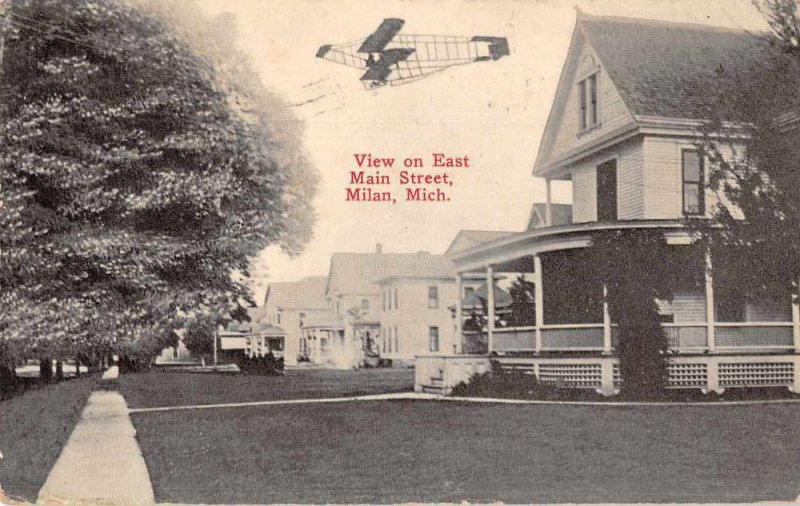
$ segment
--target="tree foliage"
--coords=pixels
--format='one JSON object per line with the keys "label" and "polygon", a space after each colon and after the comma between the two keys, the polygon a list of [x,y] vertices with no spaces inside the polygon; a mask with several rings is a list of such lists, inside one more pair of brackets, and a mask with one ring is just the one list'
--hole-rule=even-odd
{"label": "tree foliage", "polygon": [[666,386],[668,377],[667,351],[668,343],[661,324],[658,300],[672,300],[674,276],[680,267],[671,265],[668,247],[662,231],[643,229],[639,230],[617,230],[596,234],[593,245],[586,251],[597,277],[606,287],[606,295],[611,321],[618,325],[618,337],[616,347],[619,358],[623,393],[636,398],[654,398],[661,394]]}
{"label": "tree foliage", "polygon": [[193,357],[202,357],[213,353],[218,324],[212,319],[207,318],[201,319],[194,319],[188,322],[185,328],[185,333],[183,339],[184,344]]}
{"label": "tree foliage", "polygon": [[[547,254],[543,257],[546,295],[546,321],[564,323],[597,323],[603,321],[602,309],[604,300],[608,303],[609,316],[615,327],[615,345],[619,358],[623,394],[632,398],[654,398],[662,395],[668,378],[668,342],[661,324],[660,301],[671,301],[675,292],[679,287],[699,284],[703,275],[704,257],[701,246],[669,246],[661,229],[617,229],[593,233],[593,244],[585,249]],[[557,289],[547,290],[547,286],[557,286]]]}
{"label": "tree foliage", "polygon": [[[299,135],[283,105],[263,88],[246,62],[238,60],[221,69],[220,56],[191,46],[176,27],[176,17],[171,18],[111,0],[19,0],[8,7],[11,28],[6,37],[0,77],[0,336],[3,340],[24,339],[41,356],[69,355],[90,348],[113,348],[146,360],[174,338],[172,330],[181,324],[181,311],[203,313],[226,310],[249,298],[245,282],[251,258],[268,244],[279,244],[296,253],[309,236],[313,215],[308,207],[316,181],[300,150]],[[235,80],[249,71],[248,79]]]}
{"label": "tree foliage", "polygon": [[511,327],[520,326],[532,326],[536,324],[535,291],[535,285],[533,282],[526,280],[524,276],[520,275],[509,285],[509,294],[511,298],[510,312],[507,318],[506,324]]}
{"label": "tree foliage", "polygon": [[739,290],[750,296],[767,296],[785,299],[789,283],[798,294],[797,280],[800,275],[800,204],[796,196],[800,193],[800,125],[798,121],[800,110],[800,41],[798,34],[798,5],[796,0],[754,0],[754,4],[764,16],[770,28],[770,32],[751,34],[753,51],[747,58],[748,69],[741,72],[718,72],[714,83],[717,99],[710,115],[698,116],[704,120],[700,145],[708,159],[709,188],[719,196],[712,221],[697,224],[713,251],[715,261],[724,263],[729,277],[734,277]]}

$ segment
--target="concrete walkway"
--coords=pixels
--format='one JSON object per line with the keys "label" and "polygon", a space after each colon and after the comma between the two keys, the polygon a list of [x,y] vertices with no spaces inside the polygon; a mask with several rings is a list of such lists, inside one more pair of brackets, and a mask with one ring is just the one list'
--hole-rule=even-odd
{"label": "concrete walkway", "polygon": [[[39,494],[38,500],[39,504],[77,504],[146,505],[155,504],[154,496],[147,469],[135,436],[135,430],[129,418],[126,402],[117,391],[95,391],[90,396],[79,421],[67,442]],[[103,379],[113,381],[118,373],[110,370]]]}
{"label": "concrete walkway", "polygon": [[493,404],[538,405],[583,406],[595,407],[599,406],[624,408],[629,407],[719,407],[745,405],[786,404],[800,404],[800,399],[779,399],[724,401],[661,402],[585,401],[534,400],[505,398],[465,397],[451,397],[438,394],[410,392],[379,394],[328,398],[308,398],[211,404],[167,406],[129,409],[129,413],[141,413],[188,410],[268,406],[308,404],[338,403],[397,400],[422,400],[458,403]]}

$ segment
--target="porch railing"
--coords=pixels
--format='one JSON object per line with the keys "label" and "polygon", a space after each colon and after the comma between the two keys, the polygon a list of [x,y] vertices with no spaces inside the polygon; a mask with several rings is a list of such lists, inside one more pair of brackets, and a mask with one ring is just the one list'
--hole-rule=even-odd
{"label": "porch railing", "polygon": [[535,327],[520,327],[516,328],[499,328],[494,330],[493,350],[499,352],[524,351],[535,351],[535,339],[536,331]]}
{"label": "porch railing", "polygon": [[467,354],[483,354],[488,353],[488,337],[485,332],[477,331],[463,331],[462,349],[462,353]]}
{"label": "porch railing", "polygon": [[604,342],[604,330],[602,324],[578,324],[574,325],[547,325],[542,327],[542,350],[547,351],[581,351],[602,350]]}
{"label": "porch railing", "polygon": [[771,349],[782,349],[793,348],[794,344],[793,335],[793,327],[791,323],[779,322],[760,322],[756,323],[716,323],[715,328],[716,348]]}
{"label": "porch railing", "polygon": [[[588,351],[602,351],[604,347],[604,329],[602,324],[566,324],[564,325],[545,325],[541,327],[541,341],[539,350],[536,345],[537,327],[495,328],[491,351],[500,353],[519,352]],[[792,322],[759,322],[725,323],[715,322],[715,348],[725,352],[766,350],[764,351],[794,349],[794,330]],[[689,322],[687,323],[668,323],[662,324],[671,350],[687,352],[703,352],[709,349],[708,323],[702,322]],[[488,352],[488,337],[486,332],[463,332],[463,353],[478,354]],[[614,324],[611,328],[611,349],[618,347],[619,329]]]}
{"label": "porch railing", "polygon": [[673,350],[696,351],[701,351],[707,349],[708,341],[708,325],[704,322],[696,323],[676,324],[672,323],[662,324],[665,333],[668,341],[669,348]]}

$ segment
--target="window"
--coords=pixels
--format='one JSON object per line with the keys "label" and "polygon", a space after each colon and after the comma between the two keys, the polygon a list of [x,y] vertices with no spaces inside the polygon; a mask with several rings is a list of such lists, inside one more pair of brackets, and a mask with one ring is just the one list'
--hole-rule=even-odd
{"label": "window", "polygon": [[464,299],[467,299],[471,297],[475,292],[475,287],[469,286],[464,288]]}
{"label": "window", "polygon": [[392,309],[392,293],[391,289],[388,289],[387,292],[387,309],[390,310]]}
{"label": "window", "polygon": [[369,300],[367,299],[362,299],[361,302],[361,309],[368,310],[370,306]]}
{"label": "window", "polygon": [[392,351],[392,335],[391,328],[389,328],[388,343],[388,352],[391,353]]}
{"label": "window", "polygon": [[277,321],[277,324],[280,325],[281,323],[281,313],[277,313],[276,317]]}
{"label": "window", "polygon": [[617,218],[617,163],[616,159],[611,159],[597,166],[597,221],[615,221]]}
{"label": "window", "polygon": [[398,327],[394,327],[394,346],[395,352],[399,352],[399,340],[397,328]]}
{"label": "window", "polygon": [[428,286],[428,308],[438,308],[439,304],[438,287],[436,286]]}
{"label": "window", "polygon": [[435,352],[439,352],[439,331],[438,327],[429,327],[429,345],[430,351]]}
{"label": "window", "polygon": [[703,215],[705,210],[704,187],[704,173],[703,160],[701,154],[696,150],[682,150],[682,169],[683,213],[686,215]]}
{"label": "window", "polygon": [[304,312],[300,312],[299,315],[299,323],[301,327],[303,324],[303,322],[306,317],[306,313]]}
{"label": "window", "polygon": [[384,289],[381,293],[382,304],[382,308],[385,312],[386,308],[386,292]]}
{"label": "window", "polygon": [[394,292],[394,308],[397,309],[398,307],[398,291],[397,287],[395,287]]}
{"label": "window", "polygon": [[583,131],[595,127],[599,124],[598,93],[597,72],[578,82],[580,107],[579,115],[580,125],[580,130]]}

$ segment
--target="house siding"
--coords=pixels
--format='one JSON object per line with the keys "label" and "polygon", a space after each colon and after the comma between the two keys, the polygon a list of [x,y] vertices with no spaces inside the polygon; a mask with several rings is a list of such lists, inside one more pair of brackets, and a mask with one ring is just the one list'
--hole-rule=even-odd
{"label": "house siding", "polygon": [[564,107],[564,111],[549,158],[555,159],[567,152],[581,146],[588,145],[606,133],[633,121],[632,117],[613,83],[605,70],[601,67],[599,71],[598,88],[598,97],[600,126],[585,132],[580,132],[580,103],[577,85],[579,78],[585,77],[581,73],[582,62],[588,57],[592,57],[597,63],[599,60],[589,45],[583,42],[578,58],[576,68],[576,73],[571,77]]}
{"label": "house siding", "polygon": [[697,290],[679,290],[674,293],[672,302],[662,301],[659,302],[662,314],[674,314],[674,323],[682,323],[703,322],[707,321],[706,314],[706,307],[705,294],[702,288]]}
{"label": "house siding", "polygon": [[[682,178],[681,153],[682,149],[693,149],[697,139],[649,136],[644,139],[644,193],[645,215],[647,219],[679,219],[683,217]],[[742,216],[727,201],[721,200],[717,193],[706,189],[705,194],[705,209],[708,216],[712,214],[718,203],[723,202],[732,210],[734,216]],[[720,146],[721,153],[727,158],[733,154],[729,146]],[[708,176],[708,163],[706,159],[706,181]]]}
{"label": "house siding", "polygon": [[644,166],[643,148],[641,142],[630,142],[621,146],[615,151],[592,157],[576,165],[572,171],[573,187],[573,223],[580,223],[592,222],[597,220],[597,191],[596,166],[604,161],[617,156],[617,182],[618,218],[622,220],[640,219],[644,218],[644,198],[641,180]]}
{"label": "house siding", "polygon": [[[397,290],[399,304],[381,312],[380,321],[382,332],[380,340],[382,356],[395,360],[412,360],[416,356],[430,354],[429,339],[429,327],[439,327],[439,353],[451,353],[455,351],[455,324],[449,307],[456,305],[456,280],[399,279],[381,284],[381,290],[392,291]],[[428,290],[430,286],[437,286],[439,299],[437,308],[428,308]],[[391,352],[384,351],[383,346],[384,336],[392,339]],[[399,350],[395,346],[395,332],[396,328]],[[385,332],[390,328],[392,332]]]}
{"label": "house siding", "polygon": [[597,189],[596,170],[594,165],[589,163],[584,163],[575,167],[572,173],[573,187],[573,223],[580,223],[592,222],[597,220]]}

